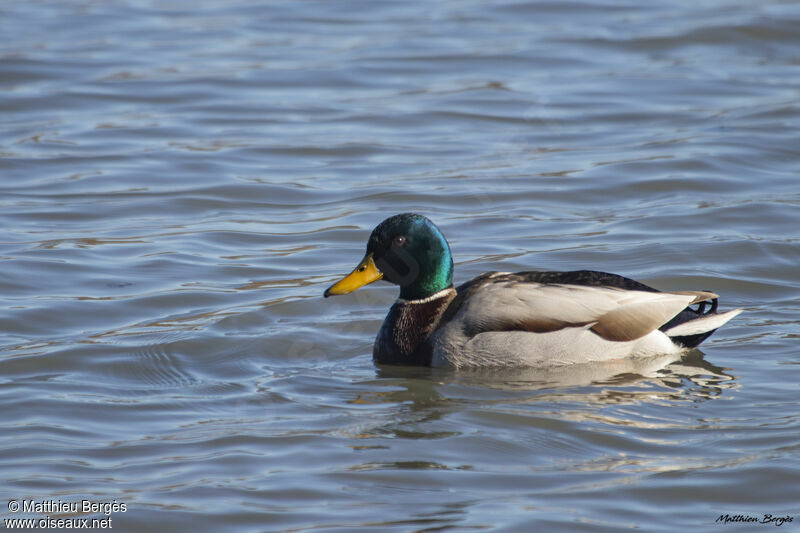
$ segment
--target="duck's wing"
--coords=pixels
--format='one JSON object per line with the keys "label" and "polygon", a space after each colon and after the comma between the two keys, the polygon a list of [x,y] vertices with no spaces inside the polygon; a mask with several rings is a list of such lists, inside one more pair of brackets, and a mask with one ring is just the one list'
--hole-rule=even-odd
{"label": "duck's wing", "polygon": [[716,298],[715,294],[703,291],[661,292],[633,280],[612,274],[590,271],[552,272],[490,273],[482,275],[459,287],[458,294],[442,318],[440,327],[451,322],[460,328],[468,338],[484,332],[519,331],[542,333],[558,331],[567,328],[587,328],[608,341],[630,341],[640,338],[661,327],[691,304]]}

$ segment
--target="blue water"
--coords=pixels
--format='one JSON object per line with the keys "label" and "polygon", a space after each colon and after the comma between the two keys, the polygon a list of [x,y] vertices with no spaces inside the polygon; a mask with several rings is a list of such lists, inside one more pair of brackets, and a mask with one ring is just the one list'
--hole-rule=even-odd
{"label": "blue water", "polygon": [[[536,2],[88,1],[40,1],[0,5],[0,497],[11,502],[125,502],[126,512],[17,512],[0,500],[2,518],[107,518],[115,531],[467,531],[766,530],[777,523],[719,522],[720,516],[789,517],[779,531],[796,530],[800,521],[800,412],[798,401],[800,158],[800,4],[790,1]],[[376,367],[371,360],[372,341],[398,289],[377,283],[346,297],[322,299],[323,290],[360,260],[370,230],[388,215],[409,211],[426,214],[442,228],[454,251],[457,284],[485,271],[595,269],[623,274],[664,290],[705,289],[719,293],[721,308],[746,310],[682,361],[544,371],[478,372]]]}

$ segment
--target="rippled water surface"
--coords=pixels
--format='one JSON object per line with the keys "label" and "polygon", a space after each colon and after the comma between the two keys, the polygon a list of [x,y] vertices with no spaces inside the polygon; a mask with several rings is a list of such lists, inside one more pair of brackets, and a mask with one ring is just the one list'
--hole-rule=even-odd
{"label": "rippled water surface", "polygon": [[[127,511],[110,513],[116,531],[523,531],[713,530],[762,531],[776,524],[716,522],[721,515],[792,517],[780,530],[800,529],[800,351],[800,236],[800,2],[775,0],[508,2],[116,1],[44,1],[0,4],[0,493],[2,518],[104,518],[102,512],[13,511],[4,501],[125,502]],[[626,275],[664,289],[708,289],[722,294],[721,307],[747,310],[680,362],[649,361],[556,371],[472,372],[373,366],[372,340],[397,289],[380,283],[345,297],[322,300],[323,289],[360,259],[369,231],[388,214],[417,211],[434,219],[452,243],[458,283],[487,270],[594,268]]]}

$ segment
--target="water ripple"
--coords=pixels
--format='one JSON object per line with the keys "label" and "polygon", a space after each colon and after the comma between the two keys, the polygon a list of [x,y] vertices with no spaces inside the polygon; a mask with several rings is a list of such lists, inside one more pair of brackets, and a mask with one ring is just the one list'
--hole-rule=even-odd
{"label": "water ripple", "polygon": [[[528,529],[534,521],[549,530],[701,529],[723,513],[796,514],[798,422],[792,369],[798,364],[798,246],[796,29],[800,16],[792,2],[722,0],[700,4],[585,1],[390,3],[235,2],[44,2],[4,4],[0,50],[0,173],[0,294],[0,464],[8,497],[126,502],[130,511],[112,517],[121,531],[384,529]],[[627,275],[666,290],[706,288],[721,294],[721,307],[744,307],[745,312],[680,361],[658,359],[538,372],[449,372],[416,368],[375,368],[370,357],[374,336],[397,289],[376,283],[345,298],[322,300],[322,291],[360,259],[370,230],[388,214],[419,211],[436,220],[452,244],[457,283],[488,270],[593,268]],[[609,505],[609,489],[624,506]]]}

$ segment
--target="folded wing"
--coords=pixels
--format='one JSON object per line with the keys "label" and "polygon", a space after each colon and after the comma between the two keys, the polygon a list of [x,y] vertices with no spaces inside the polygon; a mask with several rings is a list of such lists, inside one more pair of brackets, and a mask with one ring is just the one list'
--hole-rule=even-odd
{"label": "folded wing", "polygon": [[655,292],[621,289],[612,287],[559,284],[546,284],[530,282],[498,281],[484,285],[464,300],[453,319],[461,324],[466,335],[470,337],[486,331],[527,331],[539,333],[551,332],[572,327],[587,327],[602,338],[612,341],[631,341],[642,337],[659,328],[691,304],[716,298],[715,294],[703,291]]}

